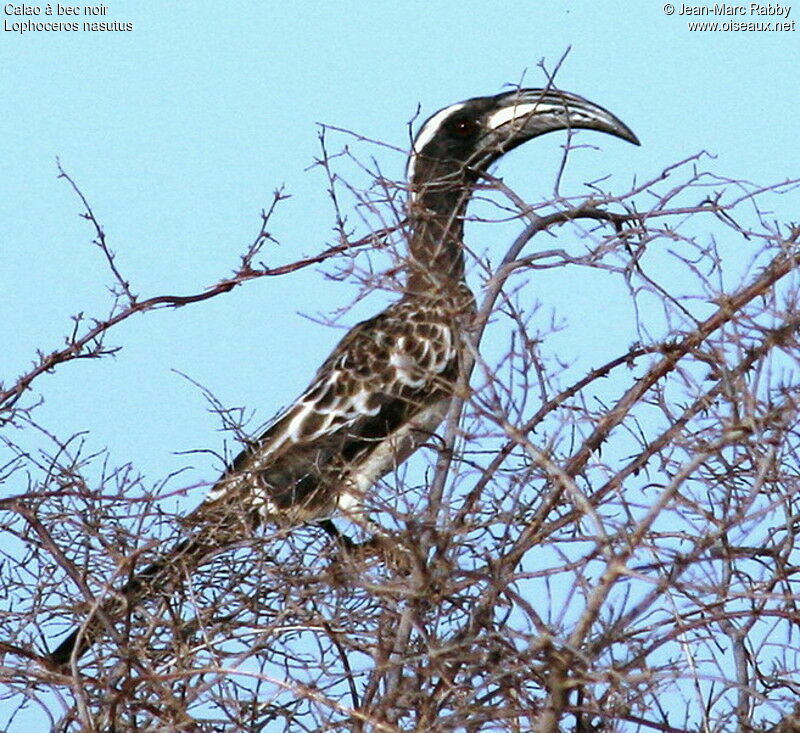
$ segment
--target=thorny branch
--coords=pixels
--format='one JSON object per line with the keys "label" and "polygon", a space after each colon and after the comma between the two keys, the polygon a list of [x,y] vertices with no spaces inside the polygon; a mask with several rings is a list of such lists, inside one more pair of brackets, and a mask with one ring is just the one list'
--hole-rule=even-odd
{"label": "thorny branch", "polygon": [[[522,231],[495,265],[479,251],[472,253],[472,281],[483,278],[480,304],[450,417],[417,465],[399,470],[374,497],[373,515],[395,548],[386,558],[341,557],[315,529],[271,530],[214,561],[179,597],[155,601],[115,625],[95,655],[64,675],[35,664],[39,649],[73,619],[75,595],[90,606],[161,544],[175,522],[135,473],[84,453],[80,442],[41,431],[53,454],[17,450],[0,470],[3,479],[27,477],[29,492],[1,502],[0,527],[17,549],[0,557],[4,628],[0,674],[7,709],[37,703],[58,730],[325,730],[762,731],[790,731],[800,684],[796,641],[800,464],[797,247],[800,229],[766,217],[767,199],[795,189],[795,180],[765,188],[704,173],[699,153],[613,196],[592,183],[590,198],[572,194],[530,206],[501,181],[486,177],[484,193],[502,219],[522,222]],[[360,284],[391,283],[402,264],[404,215],[396,184],[378,179],[364,190],[329,169],[338,158],[323,147],[322,160],[335,201],[339,243],[315,255],[272,268],[258,261],[271,240],[267,224],[284,194],[278,191],[231,275],[194,294],[140,297],[122,271],[90,202],[60,166],[59,173],[73,188],[112,277],[113,308],[109,317],[76,324],[64,347],[41,355],[36,364],[0,394],[5,424],[35,424],[21,400],[37,377],[73,359],[104,357],[106,335],[133,314],[200,303],[254,280],[330,261]],[[605,275],[597,303],[625,301],[633,315],[627,343],[608,334],[588,362],[581,351],[585,334],[567,306],[564,319],[545,316],[525,282],[556,272],[575,289],[597,287],[591,275]],[[376,233],[350,240],[340,210],[350,210],[349,196]]]}
{"label": "thorny branch", "polygon": [[9,412],[30,388],[33,381],[43,374],[50,372],[59,365],[75,359],[101,357],[112,353],[116,350],[103,348],[103,338],[113,328],[134,315],[164,308],[178,308],[205,301],[226,293],[251,280],[285,275],[323,262],[351,250],[367,246],[380,247],[382,239],[392,234],[393,228],[379,230],[358,240],[329,247],[318,254],[276,267],[252,266],[266,243],[273,239],[266,228],[277,204],[286,197],[281,191],[276,191],[271,206],[261,214],[261,226],[256,238],[241,257],[240,265],[230,277],[224,278],[201,292],[185,295],[163,295],[140,299],[132,291],[129,283],[118,270],[114,253],[108,247],[104,233],[85,197],[73,180],[61,167],[59,162],[59,177],[67,180],[84,206],[83,218],[92,223],[96,234],[94,242],[102,251],[119,290],[117,294],[124,296],[124,304],[115,303],[111,316],[104,319],[94,319],[82,333],[77,332],[80,319],[76,319],[75,331],[68,339],[64,348],[41,354],[33,368],[17,378],[12,386],[0,392],[0,414]]}

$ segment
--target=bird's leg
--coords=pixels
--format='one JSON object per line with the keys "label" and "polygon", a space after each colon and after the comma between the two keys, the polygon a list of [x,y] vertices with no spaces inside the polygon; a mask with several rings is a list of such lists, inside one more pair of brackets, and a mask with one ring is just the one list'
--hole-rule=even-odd
{"label": "bird's leg", "polygon": [[329,536],[342,546],[343,549],[348,550],[358,546],[358,543],[354,543],[350,537],[342,533],[336,526],[331,519],[318,520],[317,525],[321,527]]}
{"label": "bird's leg", "polygon": [[350,511],[345,513],[346,517],[364,531],[369,536],[364,541],[356,542],[350,537],[341,532],[330,519],[321,520],[317,523],[332,537],[339,543],[340,551],[335,554],[334,560],[345,560],[351,562],[355,560],[366,560],[370,558],[376,558],[402,575],[406,575],[412,571],[413,560],[407,549],[393,537],[387,534],[384,528],[366,518],[362,511]]}
{"label": "bird's leg", "polygon": [[[379,532],[374,531],[368,539],[357,542],[338,528],[330,518],[315,522],[338,544],[339,548],[334,556],[335,560],[346,558],[350,560],[368,557],[375,554],[383,543]],[[359,527],[366,528],[363,521],[357,523]],[[374,529],[371,522],[368,529]]]}

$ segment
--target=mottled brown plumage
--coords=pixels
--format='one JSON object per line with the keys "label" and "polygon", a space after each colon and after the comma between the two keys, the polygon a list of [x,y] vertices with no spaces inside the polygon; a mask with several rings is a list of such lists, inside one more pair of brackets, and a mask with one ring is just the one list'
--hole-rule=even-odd
{"label": "mottled brown plumage", "polygon": [[[525,90],[468,100],[442,109],[427,120],[416,137],[407,169],[410,189],[408,280],[404,297],[380,314],[353,327],[320,368],[306,391],[232,462],[201,505],[184,520],[189,536],[132,579],[102,609],[110,617],[156,592],[169,592],[210,556],[246,538],[264,521],[290,526],[309,521],[326,521],[337,511],[359,523],[364,523],[364,496],[372,485],[430,439],[448,409],[459,370],[459,357],[474,309],[473,297],[464,281],[463,220],[470,195],[481,174],[506,151],[547,131],[582,127],[602,131],[636,143],[636,137],[622,122],[602,108],[575,95],[551,90]],[[102,630],[96,616],[71,634],[49,657],[58,666],[83,653]]]}
{"label": "mottled brown plumage", "polygon": [[239,515],[244,508],[251,512],[253,525],[269,520],[292,525],[328,517],[338,508],[352,515],[360,509],[365,491],[380,477],[397,466],[431,436],[445,414],[457,374],[461,334],[473,311],[473,300],[467,288],[458,288],[452,294],[439,296],[407,296],[373,318],[356,325],[345,337],[319,369],[308,389],[254,441],[240,453],[187,522],[200,524],[230,507]]}

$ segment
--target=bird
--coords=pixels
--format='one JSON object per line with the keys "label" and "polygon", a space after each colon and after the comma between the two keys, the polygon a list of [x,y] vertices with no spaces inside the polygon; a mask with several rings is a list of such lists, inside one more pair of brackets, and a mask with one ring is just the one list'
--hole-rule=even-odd
{"label": "bird", "polygon": [[49,663],[59,668],[77,661],[103,633],[102,615],[111,619],[154,594],[173,592],[189,574],[217,553],[249,537],[261,525],[268,523],[289,527],[316,522],[333,535],[339,534],[331,519],[336,513],[357,522],[363,517],[365,498],[371,487],[423,445],[431,442],[453,399],[466,335],[475,312],[475,299],[466,282],[463,234],[466,209],[476,186],[503,154],[549,131],[585,129],[603,132],[639,146],[639,140],[630,128],[608,110],[575,94],[550,87],[520,88],[450,104],[424,120],[412,142],[406,170],[408,191],[406,280],[401,297],[377,315],[352,327],[320,367],[306,390],[235,456],[200,504],[183,521],[190,535],[133,577],[72,632],[48,655]]}

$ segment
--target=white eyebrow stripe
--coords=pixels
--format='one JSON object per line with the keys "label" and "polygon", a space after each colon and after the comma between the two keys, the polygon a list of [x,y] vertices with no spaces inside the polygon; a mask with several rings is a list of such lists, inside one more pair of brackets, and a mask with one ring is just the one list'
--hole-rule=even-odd
{"label": "white eyebrow stripe", "polygon": [[461,109],[465,106],[465,102],[460,102],[447,107],[434,114],[425,124],[417,136],[414,142],[414,152],[419,153],[430,141],[438,131],[444,119],[453,113]]}
{"label": "white eyebrow stripe", "polygon": [[460,102],[451,105],[435,113],[423,126],[414,141],[406,172],[407,180],[410,182],[413,177],[415,165],[416,157],[421,151],[433,138],[440,128],[443,121],[451,114],[461,109],[465,106],[466,102]]}

